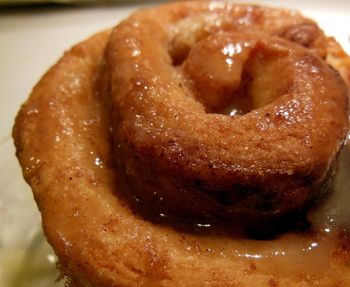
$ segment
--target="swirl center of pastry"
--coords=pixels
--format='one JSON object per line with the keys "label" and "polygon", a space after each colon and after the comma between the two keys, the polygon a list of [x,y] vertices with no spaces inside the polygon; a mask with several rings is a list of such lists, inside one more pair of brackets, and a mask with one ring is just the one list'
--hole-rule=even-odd
{"label": "swirl center of pastry", "polygon": [[183,72],[189,80],[192,92],[198,100],[204,105],[206,112],[226,114],[232,116],[245,114],[253,110],[268,104],[278,97],[288,93],[296,79],[304,76],[305,70],[299,76],[296,63],[301,56],[294,52],[294,45],[288,43],[272,37],[267,37],[261,34],[231,33],[225,33],[212,35],[198,42],[191,50],[183,65]]}

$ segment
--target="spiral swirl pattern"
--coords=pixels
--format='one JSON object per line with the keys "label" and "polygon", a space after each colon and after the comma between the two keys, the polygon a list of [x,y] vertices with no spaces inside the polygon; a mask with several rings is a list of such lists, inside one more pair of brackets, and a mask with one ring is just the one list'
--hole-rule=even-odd
{"label": "spiral swirl pattern", "polygon": [[[334,40],[325,36],[315,23],[294,12],[263,7],[234,5],[217,2],[186,2],[167,5],[135,13],[111,31],[102,32],[73,47],[42,78],[18,114],[13,134],[24,177],[30,185],[42,216],[44,232],[59,258],[61,273],[69,277],[70,286],[311,286],[346,286],[350,284],[347,263],[350,259],[348,241],[338,234],[286,234],[275,240],[257,241],[244,237],[234,229],[209,228],[207,222],[213,219],[253,226],[258,221],[279,217],[307,206],[326,186],[332,172],[332,164],[343,142],[347,128],[347,88],[350,66],[348,57]],[[201,229],[161,224],[144,217],[133,208],[132,201],[161,215],[205,221]]]}
{"label": "spiral swirl pattern", "polygon": [[111,95],[114,114],[113,120],[116,162],[127,179],[132,192],[143,204],[160,213],[178,215],[188,218],[219,218],[234,222],[243,217],[249,222],[284,215],[307,206],[318,195],[324,193],[332,171],[332,165],[347,133],[347,86],[339,75],[322,59],[326,52],[326,38],[316,24],[294,14],[256,7],[201,3],[185,9],[186,4],[166,8],[137,13],[114,29],[107,48],[107,56],[111,81]]}

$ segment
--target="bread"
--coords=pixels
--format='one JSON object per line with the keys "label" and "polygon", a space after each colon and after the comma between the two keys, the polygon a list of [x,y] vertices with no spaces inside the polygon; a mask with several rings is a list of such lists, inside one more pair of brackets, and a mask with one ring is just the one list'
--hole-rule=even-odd
{"label": "bread", "polygon": [[[136,13],[112,30],[99,33],[71,49],[42,78],[18,114],[13,134],[24,177],[31,186],[43,220],[44,231],[59,259],[61,273],[67,277],[73,286],[350,286],[348,237],[339,228],[330,233],[303,226],[285,221],[284,215],[305,213],[332,178],[335,159],[344,141],[347,130],[347,91],[348,59],[333,39],[327,38],[315,23],[294,12],[270,8],[203,2],[187,2],[170,4]],[[291,92],[252,106],[241,116],[222,115],[220,100],[205,97],[205,91],[211,87],[205,80],[203,94],[195,81],[183,81],[192,71],[195,54],[188,56],[188,48],[201,37],[205,47],[208,38],[222,37],[239,42],[242,33],[263,56],[297,55],[297,64],[290,70],[305,83],[307,92],[298,86]],[[241,196],[250,189],[228,189],[235,199],[226,201],[224,192],[232,183],[250,187],[252,194],[268,199],[269,185],[273,186],[272,202],[259,200],[249,208],[252,198]],[[269,223],[280,232],[280,225],[285,224],[287,229],[266,240],[255,240],[246,231],[266,229]],[[289,102],[301,104],[292,108],[300,114],[283,118],[279,108]],[[242,137],[226,146],[224,141],[233,131]],[[296,119],[296,123],[290,123],[295,137],[288,137],[288,119]],[[266,128],[268,137],[259,142],[255,137]],[[245,167],[256,165],[256,170],[234,169],[235,164]],[[251,157],[244,158],[244,146],[248,146]],[[158,43],[169,43],[168,50],[158,47]],[[168,119],[176,115],[180,118],[175,123]],[[210,54],[199,60],[206,64]],[[294,163],[285,169],[283,161]],[[167,83],[159,85],[164,74]],[[327,65],[339,71],[343,79]],[[316,73],[317,81],[312,81],[312,73]],[[270,132],[267,123],[275,123]],[[267,203],[272,203],[264,209],[258,208]],[[235,147],[237,158],[231,158]],[[184,90],[179,92],[179,82]],[[178,137],[180,132],[188,137]],[[218,157],[221,163],[215,166]]]}

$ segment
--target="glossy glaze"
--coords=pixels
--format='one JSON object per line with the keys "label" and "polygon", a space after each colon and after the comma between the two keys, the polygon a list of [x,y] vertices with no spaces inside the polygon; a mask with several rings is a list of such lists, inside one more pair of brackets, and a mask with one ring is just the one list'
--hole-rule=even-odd
{"label": "glossy glaze", "polygon": [[[124,195],[135,193],[120,171],[121,167],[132,173],[132,166],[114,164],[123,153],[114,153],[122,148],[117,141],[113,146],[111,135],[118,132],[111,122],[111,103],[105,96],[110,86],[105,77],[106,70],[127,77],[135,86],[134,99],[142,106],[130,105],[129,101],[120,104],[128,111],[123,115],[134,120],[125,124],[124,129],[131,127],[137,138],[153,143],[158,134],[172,136],[164,117],[159,117],[159,110],[147,109],[147,113],[141,113],[148,100],[149,93],[175,109],[179,103],[167,96],[173,85],[159,85],[160,78],[156,75],[148,80],[131,77],[132,73],[140,73],[144,76],[157,65],[143,60],[145,51],[138,48],[139,43],[129,40],[127,28],[122,42],[129,48],[120,54],[132,59],[132,65],[121,65],[115,70],[110,62],[103,61],[105,47],[110,38],[109,32],[101,33],[73,48],[48,73],[38,84],[18,115],[14,132],[17,154],[23,168],[25,178],[31,186],[42,215],[45,234],[58,256],[62,273],[68,276],[73,286],[201,286],[205,285],[224,286],[346,286],[350,284],[348,264],[349,252],[347,233],[342,230],[347,218],[342,215],[339,225],[330,228],[328,220],[319,220],[315,227],[303,232],[289,232],[269,240],[255,240],[244,237],[235,230],[213,226],[204,221],[198,221],[196,225],[186,229],[175,224],[162,224],[142,216]],[[198,20],[212,18],[212,23],[221,27],[226,20],[226,9],[239,15],[237,23],[258,25],[265,14],[269,13],[268,21],[281,18],[294,25],[307,21],[297,14],[279,10],[246,6],[234,6],[218,3],[210,4],[200,3],[176,3],[151,13],[153,19],[171,12],[175,19],[191,12],[192,16],[204,11],[206,15]],[[280,104],[271,115],[263,118],[256,127],[257,131],[264,132],[274,128],[280,120],[290,124],[297,123],[308,117],[310,102],[295,99],[286,104]],[[202,106],[190,95],[180,98],[195,110],[214,120],[219,130],[226,130],[220,119],[233,118],[226,115],[207,114]],[[179,66],[173,67],[173,55],[156,50],[156,59],[165,57],[176,83],[182,79]],[[317,144],[328,147],[326,142],[320,143],[315,135],[306,134],[301,139],[306,148],[316,148]],[[176,112],[174,126],[192,121],[191,114]],[[128,22],[130,30],[141,26],[139,18],[135,16]],[[152,190],[152,196],[164,201],[164,194],[159,190]],[[175,36],[177,47],[192,39]],[[292,175],[295,169],[284,166],[282,160],[280,166],[286,174]],[[171,141],[173,151],[181,151],[181,145],[176,141]],[[257,167],[239,165],[242,171],[249,172]],[[305,62],[299,60],[294,68],[303,70]],[[212,168],[223,166],[219,161],[212,161]],[[112,116],[116,121],[120,115],[114,110]],[[283,151],[283,146],[275,145],[274,150]],[[282,34],[292,35],[285,26]],[[208,10],[217,14],[210,18],[207,14]],[[219,144],[228,145],[224,136]],[[224,11],[224,17],[218,18],[219,11]],[[160,70],[160,75],[167,72],[167,67]],[[128,90],[128,83],[118,87]],[[258,161],[257,168],[262,171],[262,167]],[[299,153],[298,160],[305,160]],[[241,145],[244,151],[249,145]],[[177,193],[176,197],[181,199],[182,194]],[[312,77],[317,75],[311,70]],[[319,131],[324,132],[321,125]]]}

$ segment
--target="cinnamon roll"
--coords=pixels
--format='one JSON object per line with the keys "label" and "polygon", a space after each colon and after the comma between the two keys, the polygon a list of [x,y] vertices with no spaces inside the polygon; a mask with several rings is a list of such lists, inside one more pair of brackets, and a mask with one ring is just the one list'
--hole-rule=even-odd
{"label": "cinnamon roll", "polygon": [[[26,181],[30,184],[42,215],[44,232],[59,258],[61,271],[73,286],[344,286],[350,285],[348,234],[340,227],[331,232],[311,226],[307,218],[310,209],[315,209],[331,190],[336,159],[345,140],[348,128],[348,91],[350,64],[348,57],[334,39],[326,37],[316,23],[292,11],[257,6],[235,5],[218,2],[188,2],[171,4],[136,12],[113,29],[98,34],[72,48],[43,77],[19,112],[13,132],[18,156]],[[251,236],[263,236],[266,228],[269,240],[256,240]]]}

